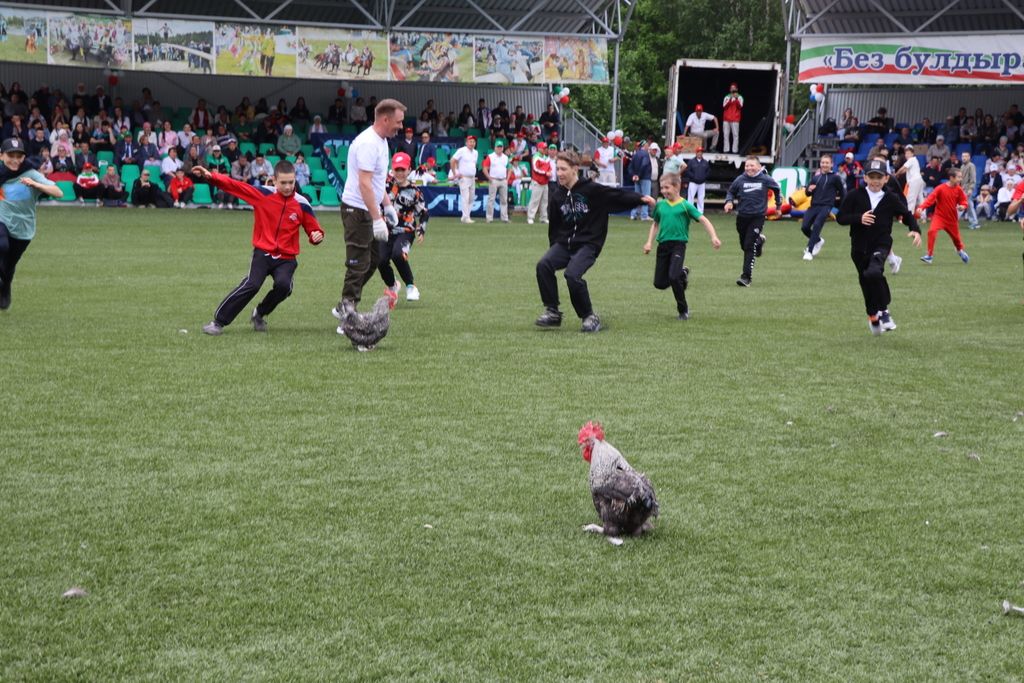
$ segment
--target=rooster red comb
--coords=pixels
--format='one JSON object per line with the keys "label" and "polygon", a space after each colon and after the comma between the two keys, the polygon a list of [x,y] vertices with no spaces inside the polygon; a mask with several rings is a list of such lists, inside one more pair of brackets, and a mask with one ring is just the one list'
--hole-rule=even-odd
{"label": "rooster red comb", "polygon": [[579,432],[578,437],[578,443],[582,445],[589,439],[592,438],[599,440],[604,440],[604,435],[603,426],[598,422],[594,422],[590,421],[584,425]]}

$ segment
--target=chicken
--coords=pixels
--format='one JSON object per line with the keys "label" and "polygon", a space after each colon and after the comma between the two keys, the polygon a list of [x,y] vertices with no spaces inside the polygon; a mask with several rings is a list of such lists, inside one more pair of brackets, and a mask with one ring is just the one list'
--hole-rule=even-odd
{"label": "chicken", "polygon": [[398,296],[393,292],[388,290],[385,295],[378,299],[369,313],[361,314],[353,308],[347,308],[342,312],[341,325],[343,332],[357,350],[362,351],[370,351],[387,335],[390,324],[390,312],[394,307]]}
{"label": "chicken", "polygon": [[653,528],[651,518],[659,515],[659,507],[653,487],[647,477],[633,469],[618,450],[604,440],[603,426],[599,423],[589,422],[579,431],[578,439],[584,460],[590,463],[588,479],[595,508],[603,525],[589,524],[583,527],[585,531],[604,534],[613,545],[622,545],[621,535],[639,535]]}

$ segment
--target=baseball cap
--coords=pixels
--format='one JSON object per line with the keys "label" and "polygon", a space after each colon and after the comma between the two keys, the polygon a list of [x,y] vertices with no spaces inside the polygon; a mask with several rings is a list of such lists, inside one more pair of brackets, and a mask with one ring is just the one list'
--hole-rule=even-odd
{"label": "baseball cap", "polygon": [[944,136],[940,134],[936,136],[936,141],[943,141],[945,140]]}
{"label": "baseball cap", "polygon": [[24,142],[20,138],[12,137],[3,141],[0,151],[5,152],[15,152],[25,154]]}
{"label": "baseball cap", "polygon": [[606,136],[602,136],[599,140],[603,143],[607,143],[608,142],[608,138]]}
{"label": "baseball cap", "polygon": [[467,142],[471,140],[476,141],[477,139],[477,137],[473,135],[469,135],[465,137]]}
{"label": "baseball cap", "polygon": [[701,152],[701,154],[704,150],[704,148],[700,146],[698,146],[695,150],[695,152]]}
{"label": "baseball cap", "polygon": [[854,157],[854,153],[852,152],[847,152],[845,155],[845,159],[853,159]]}
{"label": "baseball cap", "polygon": [[413,128],[408,127],[404,129],[406,133],[410,133],[414,132],[413,129]]}
{"label": "baseball cap", "polygon": [[221,147],[218,145],[213,145],[211,149],[211,151],[221,151]]}
{"label": "baseball cap", "polygon": [[499,139],[495,141],[494,145],[495,149],[496,147],[500,147],[504,148],[505,144],[504,140]]}
{"label": "baseball cap", "polygon": [[695,107],[695,111],[700,112],[704,111],[703,110],[703,105],[701,104],[696,104]]}
{"label": "baseball cap", "polygon": [[538,144],[537,142],[536,148],[539,150],[544,150],[547,148],[547,144],[543,142],[539,142]]}
{"label": "baseball cap", "polygon": [[90,170],[94,169],[92,164],[87,162],[83,166],[83,170]]}
{"label": "baseball cap", "polygon": [[731,83],[730,82],[730,88],[737,88],[738,90],[738,84],[735,82]]}
{"label": "baseball cap", "polygon": [[402,168],[408,170],[411,166],[411,159],[409,155],[403,152],[398,152],[392,158],[392,168],[397,169]]}
{"label": "baseball cap", "polygon": [[880,160],[873,160],[869,162],[865,171],[865,175],[870,175],[874,174],[881,175],[887,175],[888,171],[886,163]]}

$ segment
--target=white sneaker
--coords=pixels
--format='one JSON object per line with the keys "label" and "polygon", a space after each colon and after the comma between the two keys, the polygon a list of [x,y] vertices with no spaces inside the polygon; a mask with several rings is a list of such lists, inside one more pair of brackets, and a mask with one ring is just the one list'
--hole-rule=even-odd
{"label": "white sneaker", "polygon": [[813,260],[813,256],[811,252],[810,252],[805,249],[802,257],[804,261],[811,261]]}
{"label": "white sneaker", "polygon": [[819,238],[819,240],[814,246],[811,252],[812,256],[817,256],[821,250],[825,242],[824,238]]}
{"label": "white sneaker", "polygon": [[418,288],[414,285],[408,285],[406,288],[406,297],[407,301],[418,301],[420,298],[420,294]]}
{"label": "white sneaker", "polygon": [[471,219],[472,218],[467,218],[464,223],[471,224],[475,223],[475,220]]}
{"label": "white sneaker", "polygon": [[888,260],[891,268],[891,272],[893,275],[897,274],[900,270],[903,258],[893,254]]}
{"label": "white sneaker", "polygon": [[528,218],[527,221],[527,223],[531,225],[534,224],[534,220],[532,218]]}

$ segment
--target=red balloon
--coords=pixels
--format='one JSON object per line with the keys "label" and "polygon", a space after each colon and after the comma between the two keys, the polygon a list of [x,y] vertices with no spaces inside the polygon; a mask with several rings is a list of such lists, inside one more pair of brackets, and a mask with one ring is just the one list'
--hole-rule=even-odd
{"label": "red balloon", "polygon": [[820,93],[823,93],[825,88],[824,84],[817,84],[815,87],[816,91]]}
{"label": "red balloon", "polygon": [[786,123],[793,124],[796,122],[796,118],[794,114],[790,114],[786,116],[785,121]]}
{"label": "red balloon", "polygon": [[345,88],[338,88],[337,93],[338,97],[344,97],[346,93],[346,92]]}
{"label": "red balloon", "polygon": [[111,86],[115,86],[119,83],[119,78],[116,74],[112,74],[108,76],[108,84]]}
{"label": "red balloon", "polygon": [[621,136],[616,136],[614,140],[615,145],[620,146],[621,146],[623,141],[623,137]]}
{"label": "red balloon", "polygon": [[563,95],[559,100],[561,104],[566,105],[569,103],[570,99],[571,98],[567,95]]}

